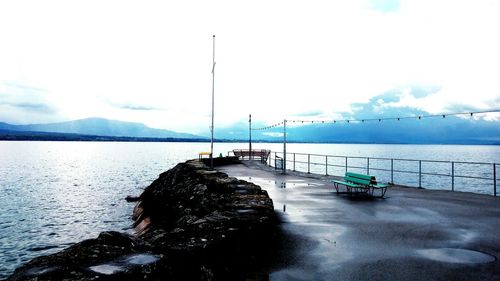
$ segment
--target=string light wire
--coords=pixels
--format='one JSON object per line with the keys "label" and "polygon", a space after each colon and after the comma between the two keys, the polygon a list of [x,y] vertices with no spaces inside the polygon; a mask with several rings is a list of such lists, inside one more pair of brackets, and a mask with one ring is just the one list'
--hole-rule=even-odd
{"label": "string light wire", "polygon": [[[462,112],[439,114],[423,115],[419,115],[399,117],[374,118],[356,119],[346,119],[324,120],[286,120],[287,123],[299,123],[303,124],[326,123],[361,123],[377,121],[378,122],[393,120],[397,121],[411,119],[416,119],[420,120],[424,118],[434,118],[439,117],[444,118],[447,116],[470,115],[471,117],[475,114],[496,113],[500,112],[500,109],[495,109],[491,110],[470,112]],[[257,128],[250,129],[256,131],[261,130],[268,130],[280,126],[284,124],[284,122],[279,122],[268,126]]]}

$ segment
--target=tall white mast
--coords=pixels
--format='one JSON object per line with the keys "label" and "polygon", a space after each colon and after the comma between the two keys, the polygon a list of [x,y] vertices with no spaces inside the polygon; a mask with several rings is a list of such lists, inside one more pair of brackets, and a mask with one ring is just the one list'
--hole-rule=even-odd
{"label": "tall white mast", "polygon": [[211,132],[211,146],[210,161],[210,165],[212,169],[213,167],[213,150],[214,130],[214,88],[215,68],[215,35],[213,35],[213,60],[212,79],[212,105]]}

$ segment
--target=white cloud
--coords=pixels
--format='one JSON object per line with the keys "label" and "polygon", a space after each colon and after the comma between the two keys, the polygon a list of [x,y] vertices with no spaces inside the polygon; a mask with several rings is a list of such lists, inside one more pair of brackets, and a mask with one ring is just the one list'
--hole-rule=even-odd
{"label": "white cloud", "polygon": [[[237,2],[233,1],[140,1],[49,1],[4,1],[0,3],[0,82],[12,81],[46,89],[43,98],[59,109],[51,118],[33,114],[31,122],[59,119],[63,120],[96,116],[146,123],[151,126],[193,132],[206,131],[209,123],[211,95],[212,34],[216,34],[216,126],[226,126],[239,121],[245,121],[250,112],[255,120],[273,123],[304,112],[321,111],[320,117],[338,116],[337,112],[351,111],[351,103],[364,102],[388,90],[405,88],[415,85],[434,85],[441,89],[438,93],[417,100],[408,95],[400,102],[431,112],[446,110],[459,103],[485,109],[500,96],[500,81],[496,77],[500,70],[500,39],[497,35],[500,24],[500,2],[486,0],[438,1],[274,1]],[[149,106],[159,110],[130,110],[121,105]]]}

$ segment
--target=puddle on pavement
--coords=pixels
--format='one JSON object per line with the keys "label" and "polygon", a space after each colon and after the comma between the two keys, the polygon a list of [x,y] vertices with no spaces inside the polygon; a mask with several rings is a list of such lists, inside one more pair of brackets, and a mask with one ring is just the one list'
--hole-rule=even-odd
{"label": "puddle on pavement", "polygon": [[135,265],[145,265],[157,262],[159,259],[159,257],[153,255],[143,254],[138,254],[136,255],[130,256],[126,261],[127,263]]}
{"label": "puddle on pavement", "polygon": [[35,276],[44,275],[44,274],[52,272],[58,269],[57,267],[37,267],[30,269],[26,274],[26,275],[31,276]]}
{"label": "puddle on pavement", "polygon": [[376,211],[375,216],[380,220],[386,221],[405,222],[422,222],[426,223],[433,222],[439,222],[442,218],[438,212],[424,208],[416,207],[412,207],[406,208],[395,206],[385,208]]}
{"label": "puddle on pavement", "polygon": [[292,188],[311,187],[320,186],[320,184],[314,183],[309,183],[303,180],[291,180],[287,181],[283,181],[285,182],[278,181],[274,181],[274,185],[279,188]]}
{"label": "puddle on pavement", "polygon": [[295,179],[291,179],[286,181],[282,181],[268,180],[263,178],[253,177],[236,177],[239,179],[244,180],[255,183],[263,188],[272,186],[283,189],[289,188],[304,187],[312,187],[319,186],[322,184],[307,182],[307,180]]}
{"label": "puddle on pavement", "polygon": [[123,272],[127,270],[127,268],[152,264],[160,260],[159,256],[148,254],[135,254],[119,258],[111,262],[94,266],[89,267],[90,270],[97,273],[105,275],[111,275],[119,272]]}
{"label": "puddle on pavement", "polygon": [[237,209],[236,212],[241,214],[244,213],[254,213],[257,211],[253,209]]}
{"label": "puddle on pavement", "polygon": [[100,264],[102,265],[93,266],[89,268],[90,270],[100,274],[106,275],[110,275],[115,274],[115,273],[124,271],[124,268],[121,266],[112,265],[108,264]]}
{"label": "puddle on pavement", "polygon": [[491,255],[476,251],[464,249],[446,248],[440,248],[436,249],[427,249],[417,250],[417,253],[421,256],[432,260],[450,263],[473,264],[483,263],[487,263],[495,261],[495,257]]}
{"label": "puddle on pavement", "polygon": [[478,235],[473,232],[465,229],[455,229],[451,235],[453,238],[458,244],[458,245],[462,244],[467,243],[474,240],[477,236]]}

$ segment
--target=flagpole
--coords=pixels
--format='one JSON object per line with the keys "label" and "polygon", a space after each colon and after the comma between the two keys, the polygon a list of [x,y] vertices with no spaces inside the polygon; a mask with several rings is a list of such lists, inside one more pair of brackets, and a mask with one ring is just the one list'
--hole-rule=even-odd
{"label": "flagpole", "polygon": [[212,169],[213,167],[213,150],[214,130],[214,88],[215,68],[215,35],[213,35],[213,60],[212,79],[212,105],[211,132],[211,146],[210,161],[210,165]]}
{"label": "flagpole", "polygon": [[251,133],[252,129],[251,128],[251,114],[249,114],[249,159],[252,160],[253,160],[252,149],[252,137]]}

